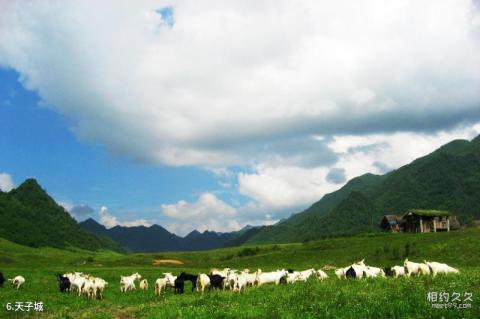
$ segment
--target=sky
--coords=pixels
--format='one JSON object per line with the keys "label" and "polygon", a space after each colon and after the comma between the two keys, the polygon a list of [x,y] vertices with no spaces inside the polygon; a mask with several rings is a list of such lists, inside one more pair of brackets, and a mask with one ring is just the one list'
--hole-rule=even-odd
{"label": "sky", "polygon": [[198,2],[193,0],[165,1],[0,1],[0,189],[8,191],[32,176],[79,221],[92,217],[109,227],[159,224],[182,236],[193,230],[235,231],[246,225],[272,224],[306,208],[326,194],[340,188],[350,179],[368,172],[380,174],[396,169],[454,139],[471,139],[480,134],[480,2],[463,0],[429,1],[288,1],[284,0],[244,2],[230,0]]}

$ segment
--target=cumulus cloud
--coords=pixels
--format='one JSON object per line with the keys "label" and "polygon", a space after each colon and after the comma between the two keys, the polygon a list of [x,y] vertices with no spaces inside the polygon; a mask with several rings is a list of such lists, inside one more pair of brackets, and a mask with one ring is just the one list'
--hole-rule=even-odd
{"label": "cumulus cloud", "polygon": [[3,172],[4,173],[0,173],[0,191],[7,192],[8,192],[14,188],[15,186],[15,185],[11,176],[11,175],[8,174]]}
{"label": "cumulus cloud", "polygon": [[258,165],[253,173],[238,173],[239,192],[244,195],[253,199],[263,207],[273,209],[278,209],[286,207],[293,207],[314,202],[327,192],[332,191],[339,186],[326,182],[326,176],[328,173],[328,169],[324,167],[310,168],[306,168],[290,166],[276,166]]}
{"label": "cumulus cloud", "polygon": [[216,197],[215,194],[209,193],[202,193],[197,202],[189,203],[184,200],[182,200],[174,204],[163,204],[161,207],[163,215],[183,220],[200,219],[206,218],[210,216],[216,218],[228,218],[234,216],[236,212],[235,209]]}
{"label": "cumulus cloud", "polygon": [[[332,161],[332,158],[303,157],[302,153],[316,143],[311,137],[351,134],[366,134],[419,130],[431,132],[480,119],[480,80],[479,9],[471,1],[409,1],[395,2],[372,0],[358,2],[344,1],[259,1],[247,4],[236,1],[209,1],[200,7],[195,0],[150,2],[78,1],[3,1],[0,8],[0,64],[17,70],[26,88],[37,91],[46,104],[71,118],[76,134],[83,139],[103,143],[113,152],[123,154],[137,160],[176,165],[217,165],[224,166],[262,161],[265,156],[287,158],[290,166],[315,166],[317,161]],[[286,154],[279,150],[288,148],[282,141],[294,140],[299,146]]]}
{"label": "cumulus cloud", "polygon": [[[247,204],[231,206],[211,193],[204,193],[194,202],[181,201],[160,207],[164,216],[203,227],[236,229],[249,219],[269,223],[295,210],[309,205],[351,178],[368,172],[381,173],[399,167],[453,139],[479,133],[480,109],[480,11],[478,3],[466,0],[426,1],[305,1],[269,0],[247,3],[231,0],[211,0],[200,6],[196,0],[119,2],[115,1],[33,1],[0,1],[0,65],[17,70],[24,87],[38,92],[44,104],[71,119],[72,129],[81,140],[103,144],[113,153],[138,161],[171,165],[196,165],[214,171],[223,190],[236,191],[250,200]],[[109,226],[147,223],[145,220],[122,221],[102,208],[100,214]],[[217,220],[220,215],[233,224]],[[233,172],[230,167],[247,168]],[[170,227],[183,227],[181,222]]]}
{"label": "cumulus cloud", "polygon": [[196,202],[189,202],[182,200],[174,204],[165,204],[161,205],[161,212],[163,215],[178,221],[177,223],[171,223],[166,227],[171,231],[180,234],[184,234],[194,229],[201,231],[208,230],[212,230],[233,231],[241,228],[241,224],[236,220],[237,216],[237,209],[231,206],[220,199],[214,193],[202,193]]}
{"label": "cumulus cloud", "polygon": [[151,223],[144,219],[129,220],[125,220],[117,218],[116,216],[111,214],[106,206],[102,206],[99,211],[100,221],[105,227],[110,228],[117,226],[133,227],[136,226],[144,226],[148,227],[152,225]]}

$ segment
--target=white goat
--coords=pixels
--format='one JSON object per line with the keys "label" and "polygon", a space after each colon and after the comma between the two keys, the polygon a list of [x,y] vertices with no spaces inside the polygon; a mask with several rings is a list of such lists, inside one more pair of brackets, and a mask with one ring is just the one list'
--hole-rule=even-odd
{"label": "white goat", "polygon": [[155,283],[155,295],[159,296],[161,292],[165,290],[166,290],[169,281],[168,278],[164,277],[165,278],[158,278]]}
{"label": "white goat", "polygon": [[419,263],[412,262],[407,259],[409,258],[406,258],[404,262],[405,272],[407,277],[411,277],[413,275],[418,275],[419,273]]}
{"label": "white goat", "polygon": [[383,269],[376,267],[366,266],[365,274],[367,278],[385,277],[385,273]]}
{"label": "white goat", "polygon": [[288,273],[287,271],[283,270],[273,272],[269,272],[263,273],[261,269],[257,270],[255,283],[259,286],[269,283],[273,283],[277,285],[279,284],[282,279],[287,277]]}
{"label": "white goat", "polygon": [[130,290],[136,290],[135,281],[135,280],[139,280],[142,278],[140,274],[138,272],[128,276],[120,276],[120,288],[121,292],[125,292],[124,293]]}
{"label": "white goat", "polygon": [[201,292],[203,296],[203,294],[206,288],[208,288],[210,285],[210,278],[205,274],[199,274],[197,280],[197,292]]}
{"label": "white goat", "polygon": [[319,269],[316,272],[317,279],[322,280],[327,279],[328,277],[328,276],[323,270]]}
{"label": "white goat", "polygon": [[459,273],[459,270],[448,265],[444,263],[433,262],[429,262],[425,261],[425,264],[427,264],[431,271],[433,277],[434,277],[438,274],[458,273]]}
{"label": "white goat", "polygon": [[147,279],[142,279],[140,282],[139,286],[141,290],[148,290],[148,286],[149,287]]}
{"label": "white goat", "polygon": [[430,275],[430,270],[429,266],[425,263],[419,263],[418,266],[418,275]]}
{"label": "white goat", "polygon": [[25,282],[25,278],[21,276],[15,276],[14,278],[10,279],[8,279],[17,290],[21,287],[20,286],[24,284]]}
{"label": "white goat", "polygon": [[393,266],[391,269],[394,276],[396,278],[403,276],[405,276],[405,267],[403,266]]}
{"label": "white goat", "polygon": [[307,270],[299,272],[298,281],[302,281],[306,282],[310,277],[311,276],[316,273],[315,269],[312,268]]}

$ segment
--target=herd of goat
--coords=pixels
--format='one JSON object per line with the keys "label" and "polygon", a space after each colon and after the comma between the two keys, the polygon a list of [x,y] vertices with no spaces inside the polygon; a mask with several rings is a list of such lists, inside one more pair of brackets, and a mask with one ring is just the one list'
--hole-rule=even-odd
{"label": "herd of goat", "polygon": [[[222,270],[213,269],[207,274],[194,275],[183,272],[176,276],[171,273],[164,273],[164,278],[158,278],[155,282],[155,294],[159,295],[168,288],[172,288],[176,294],[183,294],[185,282],[190,281],[192,285],[192,290],[203,294],[206,289],[226,289],[239,292],[248,287],[272,283],[277,285],[282,283],[289,284],[301,281],[305,282],[313,276],[322,281],[329,276],[322,270],[308,269],[304,271],[295,271],[291,269],[268,272],[263,272],[259,269],[253,273],[246,269],[240,271],[228,268]],[[396,278],[426,275],[430,275],[434,277],[439,274],[458,273],[458,270],[444,263],[432,262],[417,263],[410,261],[406,258],[403,266],[396,266],[383,268],[368,266],[362,260],[346,267],[335,269],[335,274],[339,279],[356,278],[371,278],[391,276]],[[76,292],[79,296],[83,294],[92,299],[103,299],[103,294],[108,284],[104,279],[79,272],[68,273],[56,275],[61,292]],[[124,293],[136,289],[135,281],[139,281],[139,287],[143,290],[149,290],[148,279],[143,279],[138,272],[128,276],[120,276],[120,290]],[[25,278],[21,276],[16,276],[9,280],[15,289],[19,289],[25,282]],[[0,288],[6,280],[0,271]]]}

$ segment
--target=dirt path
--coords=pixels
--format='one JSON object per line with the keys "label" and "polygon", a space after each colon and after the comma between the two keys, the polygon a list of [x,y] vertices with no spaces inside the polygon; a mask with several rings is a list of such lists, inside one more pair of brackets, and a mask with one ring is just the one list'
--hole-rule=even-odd
{"label": "dirt path", "polygon": [[169,264],[173,264],[182,265],[185,263],[179,260],[169,259],[156,259],[152,261],[153,265]]}

